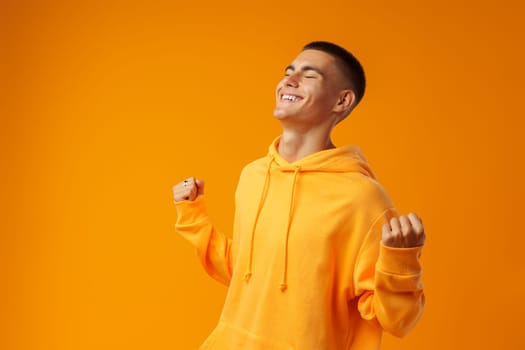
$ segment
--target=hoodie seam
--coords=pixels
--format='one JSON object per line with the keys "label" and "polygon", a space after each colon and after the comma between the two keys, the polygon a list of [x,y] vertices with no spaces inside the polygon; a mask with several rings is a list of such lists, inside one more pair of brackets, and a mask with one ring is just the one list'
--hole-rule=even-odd
{"label": "hoodie seam", "polygon": [[[354,273],[363,253],[363,249],[365,244],[369,239],[372,233],[372,231],[377,222],[388,212],[396,209],[392,206],[393,207],[389,207],[384,210],[373,219],[360,245],[360,246],[356,259],[354,263],[353,269]],[[355,298],[357,295],[355,292],[357,287],[355,282],[357,281],[353,280],[353,293]],[[377,243],[380,244],[380,242]]]}

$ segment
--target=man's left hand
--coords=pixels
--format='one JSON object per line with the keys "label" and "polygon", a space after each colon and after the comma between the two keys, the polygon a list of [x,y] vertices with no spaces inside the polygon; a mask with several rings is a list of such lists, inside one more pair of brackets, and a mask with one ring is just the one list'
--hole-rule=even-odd
{"label": "man's left hand", "polygon": [[385,246],[397,248],[408,248],[420,246],[424,244],[426,238],[423,225],[421,220],[415,213],[409,213],[408,215],[397,218],[392,218],[389,223],[383,224],[382,237],[382,242]]}

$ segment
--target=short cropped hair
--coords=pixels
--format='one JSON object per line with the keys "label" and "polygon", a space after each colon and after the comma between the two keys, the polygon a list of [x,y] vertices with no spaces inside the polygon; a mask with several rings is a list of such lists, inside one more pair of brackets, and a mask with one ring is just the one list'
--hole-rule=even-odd
{"label": "short cropped hair", "polygon": [[335,44],[324,41],[314,41],[304,46],[302,51],[312,49],[322,51],[331,55],[340,61],[340,67],[346,79],[350,83],[350,87],[354,92],[356,96],[356,101],[354,107],[360,102],[364,95],[366,84],[366,80],[364,70],[362,66],[355,56],[345,49]]}

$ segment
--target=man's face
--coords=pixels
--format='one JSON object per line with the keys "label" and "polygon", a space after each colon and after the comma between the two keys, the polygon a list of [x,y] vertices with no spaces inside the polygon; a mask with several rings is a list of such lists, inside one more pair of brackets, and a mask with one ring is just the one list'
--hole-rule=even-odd
{"label": "man's face", "polygon": [[325,122],[334,114],[333,110],[339,98],[339,94],[342,89],[342,75],[337,67],[336,58],[322,51],[310,49],[301,52],[291,64],[286,68],[284,77],[278,84],[276,90],[276,106],[274,110],[274,116],[281,121],[291,121],[312,124],[317,124]]}

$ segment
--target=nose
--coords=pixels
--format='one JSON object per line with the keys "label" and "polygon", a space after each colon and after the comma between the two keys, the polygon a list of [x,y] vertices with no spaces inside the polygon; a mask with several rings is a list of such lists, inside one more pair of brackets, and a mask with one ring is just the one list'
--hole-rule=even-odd
{"label": "nose", "polygon": [[292,73],[290,73],[290,74],[284,77],[284,85],[288,87],[296,87],[298,86],[298,82],[296,74]]}

